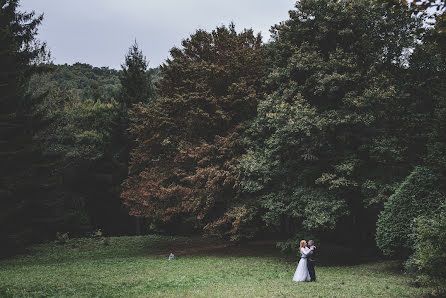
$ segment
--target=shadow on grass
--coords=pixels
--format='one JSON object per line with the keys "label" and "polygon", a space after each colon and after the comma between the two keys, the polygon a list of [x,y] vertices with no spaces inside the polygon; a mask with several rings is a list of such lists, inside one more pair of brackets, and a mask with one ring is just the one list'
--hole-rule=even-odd
{"label": "shadow on grass", "polygon": [[[177,256],[206,256],[229,257],[255,257],[280,259],[289,263],[295,263],[300,259],[300,255],[292,252],[283,253],[276,246],[276,240],[259,240],[240,243],[236,243],[218,240],[206,239],[198,237],[179,237],[171,241],[163,242],[162,245],[157,247],[157,252],[153,251],[148,252],[146,255],[151,255],[167,257],[171,252]],[[348,266],[375,262],[381,260],[375,253],[360,254],[356,254],[353,249],[332,244],[328,244],[319,249],[316,256],[316,266]],[[401,271],[394,261],[392,267],[395,271]]]}
{"label": "shadow on grass", "polygon": [[[188,237],[152,235],[144,236],[129,236],[102,238],[97,239],[85,238],[70,239],[66,244],[58,244],[54,242],[33,246],[28,250],[26,255],[17,256],[3,263],[2,265],[20,266],[26,264],[35,264],[44,265],[68,263],[74,261],[79,262],[100,261],[108,259],[141,258],[150,257],[167,258],[170,253],[183,257],[188,256],[202,257],[206,256],[225,257],[252,257],[276,259],[289,263],[297,263],[301,255],[294,253],[281,253],[277,247],[275,240],[259,240],[240,243],[204,238],[198,236]],[[378,261],[377,257],[360,257],[351,249],[339,246],[326,244],[319,247],[316,256],[316,266],[347,266]],[[393,262],[389,269],[395,272],[401,273],[400,266]]]}

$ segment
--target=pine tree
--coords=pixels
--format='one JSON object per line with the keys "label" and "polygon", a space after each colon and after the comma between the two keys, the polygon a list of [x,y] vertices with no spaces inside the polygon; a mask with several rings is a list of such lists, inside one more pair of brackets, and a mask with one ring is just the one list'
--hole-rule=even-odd
{"label": "pine tree", "polygon": [[1,232],[0,237],[2,242],[0,253],[5,253],[25,242],[32,236],[32,222],[29,217],[30,211],[33,207],[34,192],[37,186],[33,181],[33,170],[29,167],[35,156],[32,141],[31,127],[29,121],[29,107],[25,101],[25,94],[26,86],[30,76],[36,69],[36,63],[46,55],[45,46],[36,40],[37,29],[43,18],[43,14],[36,17],[34,12],[24,13],[18,11],[19,0],[1,0],[0,5],[0,159],[0,202],[1,206],[0,221]]}
{"label": "pine tree", "polygon": [[[148,65],[148,61],[143,54],[135,40],[134,44],[130,47],[128,52],[125,56],[125,62],[122,66],[122,71],[120,76],[121,88],[119,98],[122,105],[120,116],[119,130],[116,135],[121,145],[119,152],[119,160],[122,166],[127,169],[130,159],[130,152],[135,146],[130,135],[127,133],[130,125],[129,118],[135,104],[141,104],[148,105],[152,104],[155,98],[155,88],[152,82],[151,72],[147,69]],[[136,234],[140,234],[141,230],[142,222],[140,217],[135,217]]]}
{"label": "pine tree", "polygon": [[127,107],[140,102],[149,102],[154,96],[154,87],[152,84],[150,73],[147,69],[148,63],[146,59],[135,40],[134,44],[130,47],[128,52],[125,56],[125,62],[122,66],[122,72],[120,78],[122,87],[120,95],[121,101],[126,104]]}

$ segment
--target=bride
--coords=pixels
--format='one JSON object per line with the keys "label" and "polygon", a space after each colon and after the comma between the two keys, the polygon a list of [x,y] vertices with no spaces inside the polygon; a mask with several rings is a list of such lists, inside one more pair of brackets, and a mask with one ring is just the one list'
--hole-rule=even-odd
{"label": "bride", "polygon": [[309,249],[305,240],[301,240],[300,245],[300,249],[301,257],[296,270],[295,275],[294,273],[293,281],[298,281],[296,282],[303,281],[309,281],[311,280],[307,266],[307,258],[308,254],[314,249]]}

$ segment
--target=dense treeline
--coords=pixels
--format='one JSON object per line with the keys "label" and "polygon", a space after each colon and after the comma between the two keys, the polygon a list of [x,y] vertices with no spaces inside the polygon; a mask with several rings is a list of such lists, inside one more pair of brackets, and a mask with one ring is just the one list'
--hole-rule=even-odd
{"label": "dense treeline", "polygon": [[[3,207],[0,215],[2,244],[1,255],[15,253],[27,243],[52,239],[59,233],[69,233],[69,237],[82,236],[98,229],[110,235],[132,234],[141,232],[140,223],[128,215],[128,211],[120,200],[120,185],[127,176],[128,155],[131,148],[127,131],[129,123],[127,99],[130,93],[145,83],[152,93],[143,95],[148,98],[138,98],[137,102],[147,100],[154,96],[153,83],[159,76],[159,69],[147,69],[147,63],[135,43],[129,50],[121,70],[93,67],[87,64],[61,65],[41,64],[50,58],[44,45],[33,38],[43,17],[17,12],[18,1],[6,1],[1,10],[2,40],[1,60],[2,64],[2,127],[2,151],[1,200]],[[142,77],[137,86],[129,86],[124,91],[125,82],[134,79],[136,74]],[[133,66],[134,57],[142,63]]]}
{"label": "dense treeline", "polygon": [[[19,43],[32,41],[41,18],[16,12],[17,1],[6,1],[2,8],[2,28],[21,28],[30,37],[14,42],[14,35],[2,35],[3,43],[17,46],[2,49],[1,58],[9,63],[16,52],[28,57],[2,69],[2,89],[2,133],[2,154],[8,162],[2,169],[3,209],[0,219],[7,232],[2,237],[16,246],[19,238],[34,241],[53,238],[57,231],[79,236],[98,228],[110,234],[128,234],[145,230],[174,233],[197,233],[239,241],[259,237],[275,237],[283,249],[294,249],[297,239],[309,237],[354,246],[356,254],[381,252],[385,255],[407,259],[407,269],[419,272],[420,281],[442,285],[446,260],[444,256],[446,191],[446,46],[444,13],[438,15],[434,27],[425,27],[426,14],[421,13],[432,1],[409,7],[403,1],[325,0],[301,0],[289,14],[289,19],[271,28],[272,40],[266,44],[251,30],[236,31],[233,24],[218,27],[210,32],[198,30],[170,52],[171,56],[159,69],[147,69],[148,62],[136,43],[130,47],[120,71],[78,63],[72,66],[44,64],[37,67],[36,57],[45,53],[44,46],[31,51]],[[425,244],[429,247],[430,254],[421,253]],[[21,71],[17,77],[9,76],[16,69]],[[439,11],[445,8],[441,1]]]}
{"label": "dense treeline", "polygon": [[33,76],[30,81],[29,88],[31,93],[35,98],[50,89],[58,88],[68,93],[73,98],[79,101],[89,99],[107,101],[116,96],[120,88],[119,71],[105,67],[98,68],[87,64],[77,63],[71,65],[51,65],[51,70],[43,74]]}
{"label": "dense treeline", "polygon": [[[127,175],[128,155],[132,145],[127,132],[129,122],[128,118],[129,100],[136,102],[148,100],[154,96],[152,79],[156,79],[157,70],[147,70],[147,65],[136,43],[131,48],[121,71],[104,68],[99,68],[84,64],[77,63],[71,66],[65,65],[51,65],[45,73],[33,75],[30,80],[29,89],[34,125],[34,144],[48,168],[47,197],[48,204],[46,218],[53,218],[54,224],[44,229],[47,238],[52,238],[56,232],[70,232],[71,236],[82,235],[94,229],[99,229],[108,234],[127,234],[139,231],[120,200],[120,185]],[[135,99],[133,90],[139,92],[141,84],[145,84],[150,92],[146,92]],[[141,78],[136,86],[129,86],[127,82],[134,81],[138,74]],[[134,57],[143,64],[132,65]]]}

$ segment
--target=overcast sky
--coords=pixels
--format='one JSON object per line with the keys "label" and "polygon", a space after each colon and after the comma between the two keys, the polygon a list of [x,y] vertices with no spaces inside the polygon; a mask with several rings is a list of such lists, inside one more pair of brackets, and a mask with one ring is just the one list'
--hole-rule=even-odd
{"label": "overcast sky", "polygon": [[233,20],[238,31],[244,28],[252,28],[256,33],[260,32],[266,42],[269,38],[269,30],[271,26],[288,18],[288,11],[294,7],[295,0],[139,0],[22,0],[20,10],[28,12],[32,10],[39,14],[44,12],[44,20],[40,27],[38,36],[40,40],[46,41],[51,51],[54,62],[58,64],[81,62],[97,66],[106,66],[119,69],[125,54],[135,38],[144,54],[150,62],[148,66],[152,68],[161,64],[169,55],[169,50],[174,46],[180,46],[182,39],[186,38],[198,28],[210,30],[222,24],[227,25]]}

